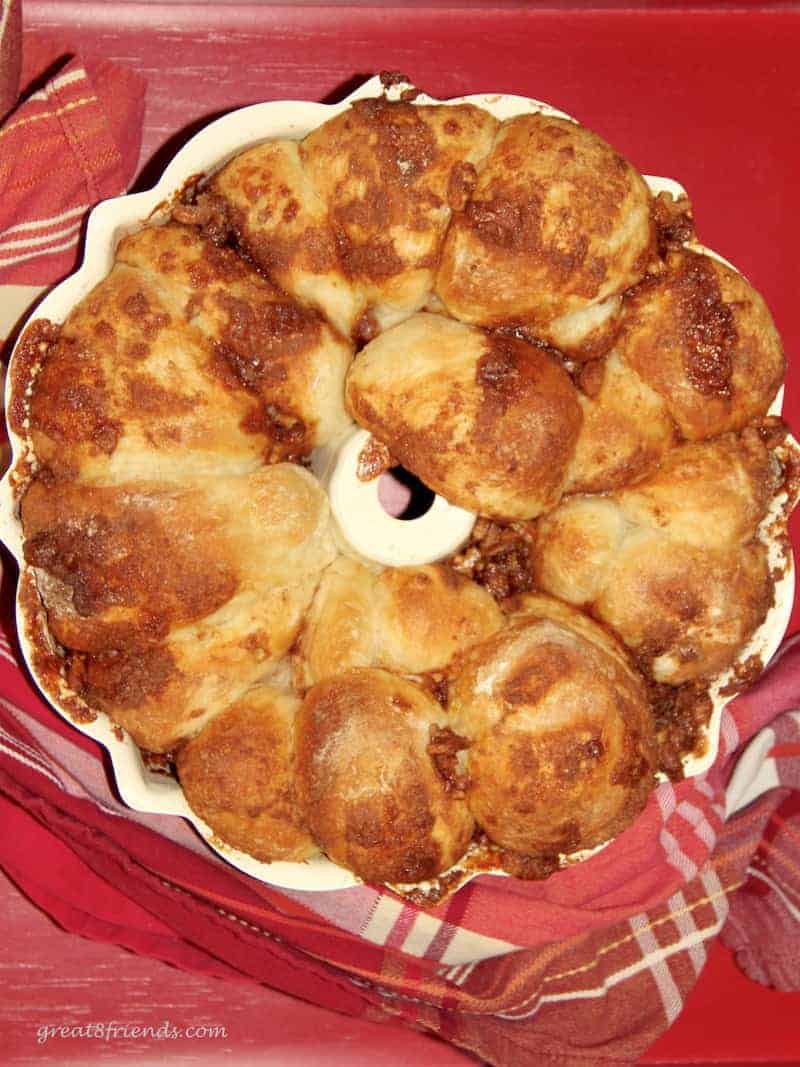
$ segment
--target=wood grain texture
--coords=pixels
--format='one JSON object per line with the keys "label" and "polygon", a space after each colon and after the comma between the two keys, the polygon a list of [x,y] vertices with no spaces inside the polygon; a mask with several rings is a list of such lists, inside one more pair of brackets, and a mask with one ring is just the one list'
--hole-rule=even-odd
{"label": "wood grain texture", "polygon": [[[25,32],[63,40],[64,50],[125,63],[147,76],[148,88],[139,188],[150,186],[179,146],[211,118],[235,107],[270,99],[332,100],[380,69],[401,69],[436,96],[493,90],[540,97],[574,114],[625,152],[641,170],[682,179],[694,199],[701,239],[732,259],[766,295],[790,353],[800,350],[800,329],[794,285],[800,218],[795,208],[800,92],[796,71],[800,35],[800,12],[791,5],[734,4],[730,11],[681,11],[682,3],[632,3],[625,11],[604,0],[583,11],[579,1],[548,8],[520,3],[424,3],[357,6],[298,4],[154,2],[101,3],[96,0],[25,0]],[[149,1065],[167,1057],[155,1043],[35,1041],[34,1026],[51,1021],[197,1022],[206,1019],[229,1026],[230,1042],[191,1047],[171,1041],[167,1058],[176,1064],[260,1063],[290,1065],[434,1063],[451,1051],[418,1036],[341,1019],[258,987],[179,973],[161,962],[132,955],[115,946],[86,941],[57,929],[5,880],[0,878],[0,989],[0,1061],[23,1064],[80,1064],[129,1060]],[[763,989],[752,992],[719,946],[714,946],[711,964],[679,1022],[645,1060],[654,1063],[698,1062],[697,1048],[713,1031],[720,1063],[749,1057],[796,1062],[796,1027]],[[789,411],[800,415],[800,382],[796,363],[788,377]],[[745,1025],[751,1030],[751,1045],[742,1044]],[[440,1063],[464,1061],[456,1052]]]}
{"label": "wood grain texture", "polygon": [[[417,1033],[390,1024],[382,1025],[340,1016],[246,981],[232,982],[179,971],[157,960],[136,956],[115,945],[89,941],[59,929],[23,895],[0,870],[0,991],[0,1061],[7,1067],[42,1067],[49,1064],[67,1067],[130,1062],[146,1067],[164,1062],[185,1067],[258,1064],[267,1067],[350,1067],[368,1061],[376,1067],[392,1067],[422,1063],[429,1067],[465,1067],[474,1061],[445,1045]],[[166,1023],[181,1031],[195,1026],[225,1027],[225,1037],[125,1038],[120,1028],[106,1038],[50,1036],[40,1043],[41,1026],[104,1024],[162,1027]]]}

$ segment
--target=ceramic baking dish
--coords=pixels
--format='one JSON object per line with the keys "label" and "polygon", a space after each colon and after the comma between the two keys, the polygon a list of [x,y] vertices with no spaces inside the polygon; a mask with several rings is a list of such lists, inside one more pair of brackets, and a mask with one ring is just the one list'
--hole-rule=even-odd
{"label": "ceramic baking dish", "polygon": [[[37,664],[36,643],[48,639],[42,611],[30,607],[30,596],[19,595],[26,580],[29,591],[33,586],[22,556],[23,537],[17,502],[25,483],[23,473],[28,444],[9,429],[13,457],[11,467],[0,485],[0,537],[20,564],[21,581],[17,599],[17,621],[20,644],[31,674],[50,704],[81,731],[107,747],[119,791],[126,804],[139,811],[186,818],[224,859],[256,879],[281,887],[302,890],[335,890],[358,884],[355,875],[322,857],[303,863],[277,862],[265,864],[216,840],[210,828],[189,809],[178,781],[146,765],[136,744],[102,714],[88,722],[75,713],[78,699],[68,688],[65,680],[41,670]],[[33,318],[46,318],[58,324],[111,270],[117,243],[126,235],[166,217],[172,200],[191,178],[212,173],[243,150],[269,138],[299,138],[348,106],[355,99],[376,96],[384,90],[378,77],[371,78],[339,104],[329,105],[297,101],[270,102],[242,108],[214,121],[192,138],[175,156],[153,189],[102,202],[92,211],[88,221],[84,259],[78,270],[54,288],[37,307]],[[793,562],[783,540],[766,535],[770,545],[770,563],[783,573],[775,587],[775,600],[766,620],[740,655],[740,663],[756,656],[765,664],[780,644],[789,620],[794,596]],[[686,776],[701,774],[715,761],[722,713],[727,698],[720,692],[732,677],[732,669],[716,681],[710,690],[714,708],[707,730],[705,751],[684,761]],[[443,103],[473,102],[501,119],[529,111],[571,118],[543,102],[516,96],[490,93],[463,97]],[[653,193],[668,191],[677,196],[684,191],[676,181],[667,178],[644,176]],[[12,357],[6,390],[6,409],[10,403],[14,378]],[[774,402],[772,413],[781,412],[783,389]],[[771,516],[777,515],[786,500],[777,498]],[[438,103],[421,93],[416,99],[420,103]],[[395,86],[389,92],[390,97],[408,86]],[[695,250],[716,255],[697,244]],[[762,526],[766,532],[770,516]]]}

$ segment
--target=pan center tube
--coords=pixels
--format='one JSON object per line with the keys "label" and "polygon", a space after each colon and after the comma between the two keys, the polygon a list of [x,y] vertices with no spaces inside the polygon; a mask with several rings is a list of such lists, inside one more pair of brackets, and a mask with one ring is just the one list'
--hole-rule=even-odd
{"label": "pan center tube", "polygon": [[477,518],[476,514],[453,505],[436,493],[426,509],[425,486],[408,484],[411,480],[383,472],[366,481],[358,477],[359,457],[372,438],[369,431],[359,429],[331,448],[318,449],[312,460],[312,467],[326,488],[341,547],[348,554],[388,566],[416,566],[434,562],[453,554],[467,541]]}

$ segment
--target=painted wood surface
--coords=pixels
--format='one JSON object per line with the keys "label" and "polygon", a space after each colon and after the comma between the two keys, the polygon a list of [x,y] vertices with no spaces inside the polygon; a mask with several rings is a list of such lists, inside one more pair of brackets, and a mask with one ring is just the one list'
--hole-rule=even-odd
{"label": "painted wood surface", "polygon": [[[620,11],[606,1],[556,6],[510,3],[328,5],[237,3],[107,3],[96,0],[25,0],[25,32],[56,37],[67,51],[127,63],[149,79],[139,187],[151,185],[178,146],[209,119],[231,108],[267,99],[335,100],[364,77],[382,69],[401,69],[435,96],[493,89],[541,97],[574,114],[605,136],[646,172],[678,177],[694,198],[702,239],[736,262],[767,295],[790,353],[800,351],[800,320],[796,311],[796,250],[800,243],[800,216],[795,209],[800,93],[796,70],[800,44],[800,13],[793,6],[737,4],[732,11],[685,12],[671,2],[655,10],[640,2]],[[345,1020],[264,989],[179,973],[165,964],[63,933],[0,876],[0,1062],[26,1064],[138,1063],[327,1065],[464,1063],[462,1056],[417,1035]],[[744,980],[718,945],[686,1010],[672,1030],[646,1057],[646,1063],[711,1062],[726,1062],[766,1060],[797,1063],[800,1041],[778,998]],[[152,1041],[49,1038],[38,1044],[36,1026],[99,1021],[159,1026],[165,1020],[182,1027],[204,1023],[227,1026],[225,1039]],[[797,408],[798,370],[791,368],[787,391]]]}
{"label": "painted wood surface", "polygon": [[[62,931],[30,903],[0,870],[0,1063],[17,1067],[84,1067],[88,1064],[171,1064],[187,1067],[258,1064],[267,1067],[353,1067],[368,1062],[375,1067],[467,1067],[474,1061],[438,1041],[405,1029],[344,1018],[247,981],[232,982],[179,971],[159,961],[136,956],[115,945],[90,941]],[[60,1026],[84,1031],[68,1037],[52,1031]],[[136,1027],[151,1027],[157,1036],[135,1036]]]}

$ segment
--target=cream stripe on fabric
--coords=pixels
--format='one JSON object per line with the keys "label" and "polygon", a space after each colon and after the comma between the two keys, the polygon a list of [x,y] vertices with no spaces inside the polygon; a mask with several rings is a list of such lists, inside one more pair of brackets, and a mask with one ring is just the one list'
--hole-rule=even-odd
{"label": "cream stripe on fabric", "polygon": [[467,979],[477,965],[476,963],[471,963],[466,965],[461,969],[461,973],[454,980],[460,987]]}
{"label": "cream stripe on fabric", "polygon": [[0,268],[8,267],[29,260],[38,256],[44,256],[65,250],[76,245],[78,238],[78,233],[72,239],[61,244],[48,248],[33,251],[28,253],[22,254],[10,259],[5,259],[0,254]]}
{"label": "cream stripe on fabric", "polygon": [[50,101],[52,92],[66,87],[69,85],[82,80],[88,80],[87,72],[82,68],[80,68],[55,77],[48,82],[45,88],[34,93],[26,98],[26,102],[33,101]]}
{"label": "cream stripe on fabric", "polygon": [[83,214],[88,208],[89,204],[83,204],[65,211],[57,215],[42,219],[32,220],[17,224],[4,231],[4,236],[24,232],[31,230],[43,229],[51,227]]}
{"label": "cream stripe on fabric", "polygon": [[367,940],[378,945],[384,945],[397,919],[404,907],[402,903],[387,896],[381,896],[378,900],[377,904],[368,921],[359,934]]}
{"label": "cream stripe on fabric", "polygon": [[772,728],[766,726],[748,744],[738,759],[726,791],[726,819],[745,807],[763,793],[779,784],[776,761],[766,756],[775,743],[775,734]]}
{"label": "cream stripe on fabric", "polygon": [[451,940],[442,956],[442,964],[447,965],[468,964],[518,951],[519,947],[508,942],[482,935],[466,929],[458,927],[455,931]]}
{"label": "cream stripe on fabric", "polygon": [[31,769],[49,778],[55,784],[61,788],[61,783],[58,778],[45,767],[30,759],[15,749],[8,746],[0,739],[0,750]]}
{"label": "cream stripe on fabric", "polygon": [[733,717],[726,707],[722,711],[721,728],[721,737],[725,744],[725,748],[724,755],[727,756],[736,749],[739,743],[739,732]]}
{"label": "cream stripe on fabric", "polygon": [[660,946],[650,925],[648,915],[641,913],[629,919],[629,924],[644,955],[646,961],[650,962],[651,973],[660,995],[668,1023],[671,1024],[680,1012],[683,1002],[679,991],[666,960],[658,956]]}
{"label": "cream stripe on fabric", "polygon": [[[15,736],[9,733],[4,728],[0,727],[0,738],[2,738],[13,748],[36,763],[44,771],[50,771],[55,776],[56,772],[48,762],[46,758],[32,747]],[[5,707],[7,703],[4,699],[2,702]],[[59,779],[59,784],[63,785]]]}
{"label": "cream stripe on fabric", "polygon": [[661,812],[663,821],[666,822],[675,809],[676,805],[676,799],[674,789],[671,783],[667,782],[659,785],[656,791],[656,799]]}
{"label": "cream stripe on fabric", "polygon": [[0,256],[7,250],[19,248],[32,248],[43,245],[57,239],[76,232],[81,227],[81,219],[59,227],[51,233],[30,236],[8,241],[0,237]]}
{"label": "cream stripe on fabric", "polygon": [[800,921],[800,911],[791,902],[783,890],[768,876],[762,871],[753,867],[749,867],[747,872],[754,877],[768,885],[775,893],[795,920]]}
{"label": "cream stripe on fabric", "polygon": [[663,827],[659,839],[666,855],[667,861],[681,874],[685,881],[691,881],[697,876],[698,870],[696,865],[682,850],[676,838],[667,829]]}
{"label": "cream stripe on fabric", "polygon": [[604,978],[600,984],[592,988],[568,991],[563,993],[543,995],[535,1006],[524,1012],[498,1013],[498,1017],[517,1020],[534,1016],[543,1004],[585,999],[593,999],[604,996],[608,990],[634,976],[658,962],[665,960],[677,953],[688,950],[693,946],[715,937],[723,923],[718,922],[709,927],[701,930],[630,965]]}
{"label": "cream stripe on fabric", "polygon": [[702,810],[689,802],[684,800],[678,804],[677,811],[693,828],[694,832],[709,849],[713,848],[716,841],[716,834],[704,814]]}
{"label": "cream stripe on fabric", "polygon": [[[667,902],[667,906],[672,914],[674,923],[682,937],[689,937],[696,932],[697,928],[692,911],[688,907],[683,892],[679,890]],[[703,943],[692,945],[688,952],[695,974],[699,975],[705,963],[707,956]]]}
{"label": "cream stripe on fabric", "polygon": [[[797,877],[797,871],[795,865],[788,856],[782,853],[775,855],[774,850],[770,859],[769,876],[762,866],[757,866],[748,867],[749,874],[755,871],[772,879],[777,887],[785,893],[791,904],[800,912],[800,889],[785,879],[779,871],[775,870],[775,866],[783,860],[790,864],[788,872],[789,876]],[[756,864],[761,857],[756,856],[755,860]]]}
{"label": "cream stripe on fabric", "polygon": [[401,947],[401,951],[420,957],[425,956],[431,944],[441,929],[442,921],[429,915],[419,913],[408,931]]}
{"label": "cream stripe on fabric", "polygon": [[707,863],[700,873],[700,879],[713,908],[717,921],[721,927],[727,919],[729,908],[727,895],[724,891],[722,885],[715,869],[711,864]]}
{"label": "cream stripe on fabric", "polygon": [[56,90],[62,89],[71,84],[88,78],[86,70],[82,68],[79,68],[61,75],[58,75],[47,83],[44,93],[49,97]]}
{"label": "cream stripe on fabric", "polygon": [[714,791],[712,787],[708,782],[705,774],[694,779],[694,787],[708,798],[713,798],[714,794]]}

